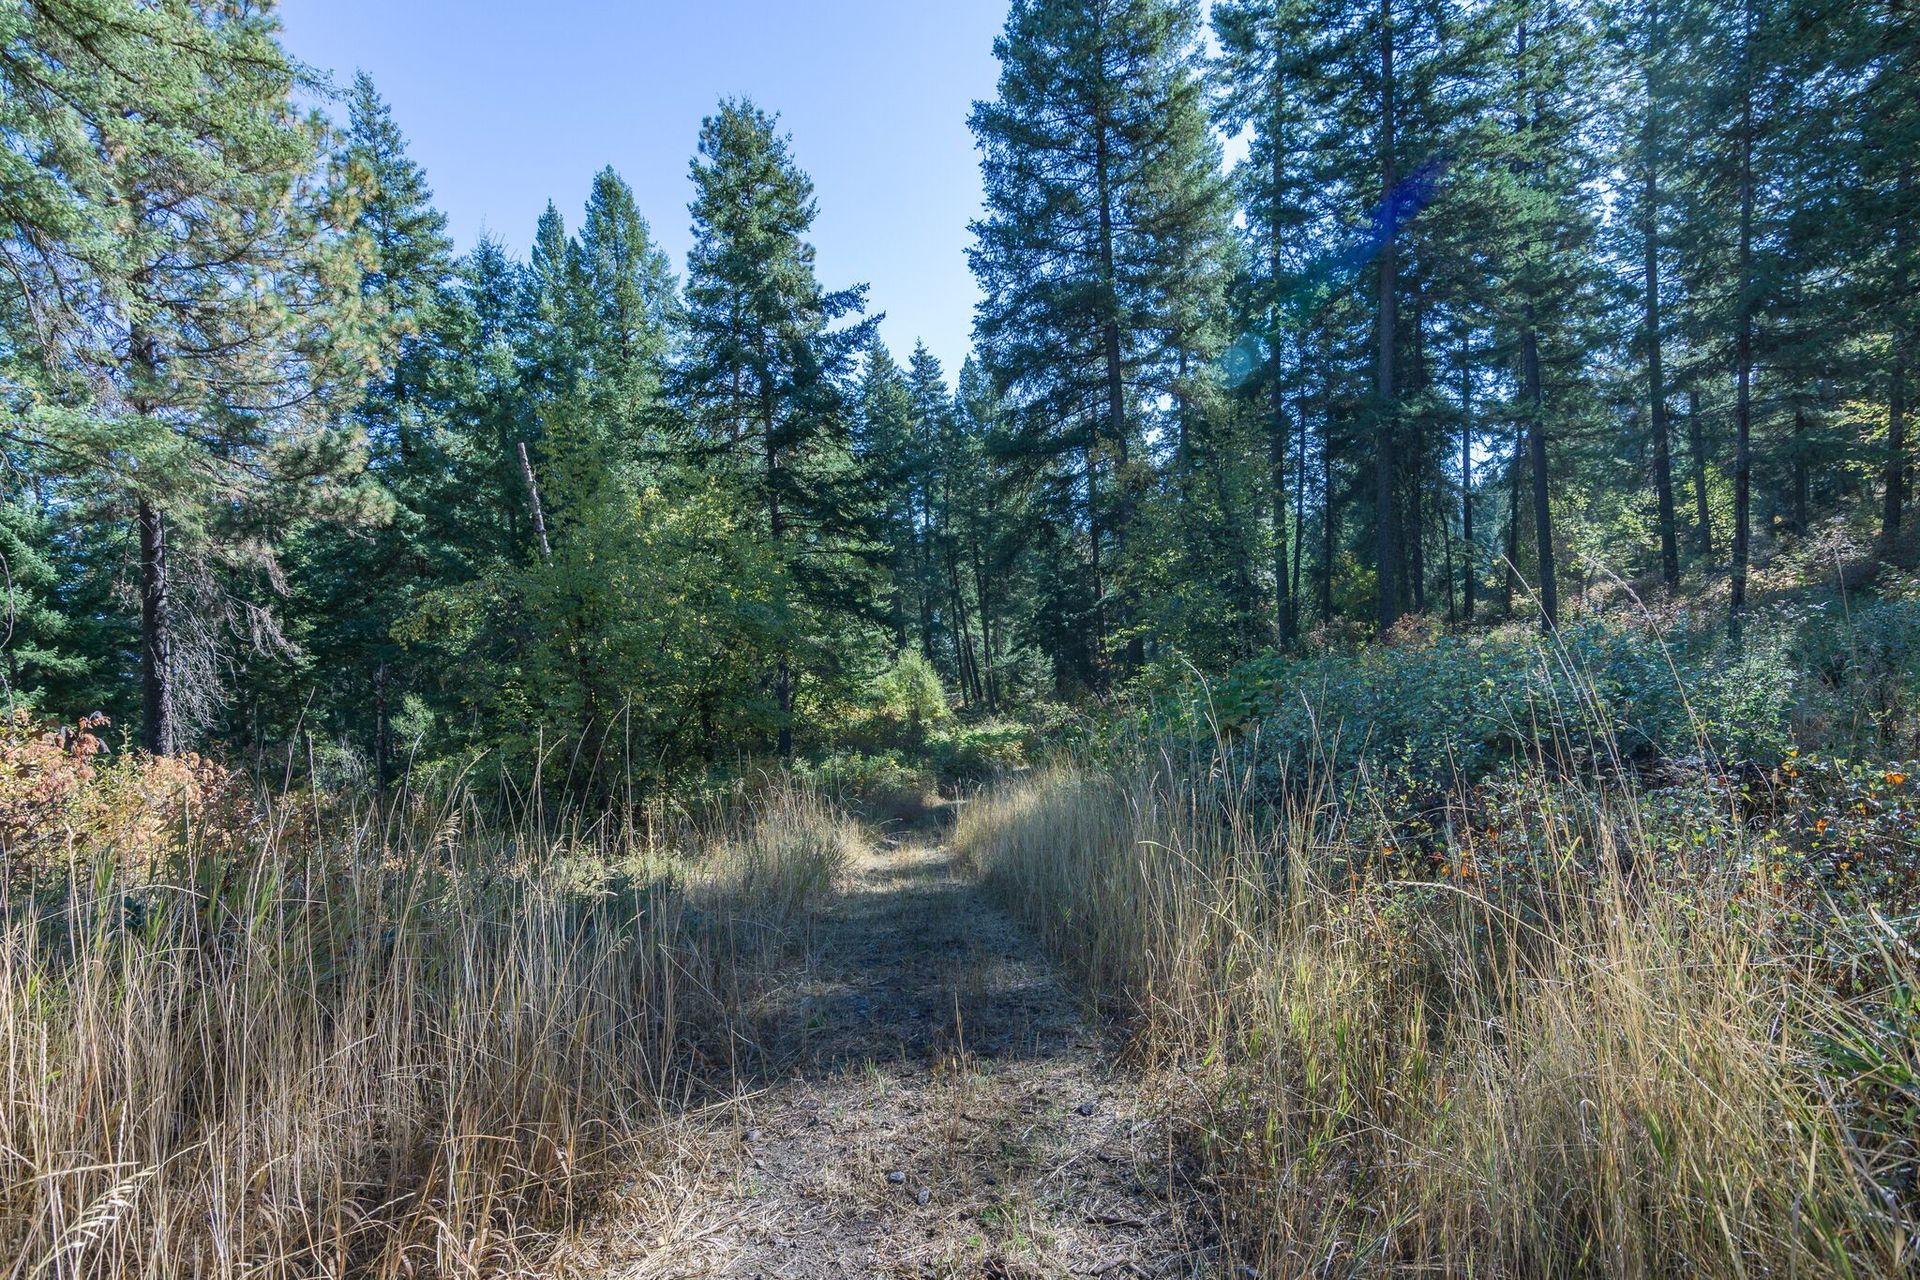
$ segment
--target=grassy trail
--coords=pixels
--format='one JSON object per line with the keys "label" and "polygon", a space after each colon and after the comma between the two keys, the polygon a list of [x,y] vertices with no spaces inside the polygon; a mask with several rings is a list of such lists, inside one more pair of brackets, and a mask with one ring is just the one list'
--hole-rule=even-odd
{"label": "grassy trail", "polygon": [[1140,1079],[1114,1066],[1114,1046],[1085,1019],[1036,943],[960,876],[946,849],[925,838],[870,848],[848,869],[844,890],[817,919],[806,966],[768,995],[758,1013],[760,1049],[741,1071],[737,1101],[679,1121],[626,1184],[626,1206],[580,1264],[601,1274],[624,1277],[938,1277],[1181,1276],[1206,1273],[1208,1254],[1152,1094]]}

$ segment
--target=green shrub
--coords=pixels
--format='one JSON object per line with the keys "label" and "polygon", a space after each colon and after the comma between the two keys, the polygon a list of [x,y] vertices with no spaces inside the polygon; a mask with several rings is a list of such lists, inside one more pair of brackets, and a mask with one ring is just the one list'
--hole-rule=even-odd
{"label": "green shrub", "polygon": [[939,675],[932,665],[919,651],[910,649],[902,652],[888,671],[876,683],[880,714],[912,735],[917,736],[951,718],[951,709]]}

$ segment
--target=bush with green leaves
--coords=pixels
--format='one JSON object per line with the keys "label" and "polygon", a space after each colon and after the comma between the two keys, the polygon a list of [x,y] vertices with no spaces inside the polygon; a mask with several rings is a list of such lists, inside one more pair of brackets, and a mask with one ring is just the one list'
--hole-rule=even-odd
{"label": "bush with green leaves", "polygon": [[1221,734],[1257,743],[1257,756],[1273,778],[1393,779],[1397,791],[1444,792],[1522,762],[1558,768],[1642,772],[1662,763],[1687,762],[1733,771],[1764,772],[1778,767],[1796,747],[1873,755],[1897,753],[1914,743],[1920,691],[1920,603],[1886,600],[1859,606],[1788,604],[1755,615],[1739,642],[1727,639],[1716,620],[1686,618],[1663,632],[1603,619],[1581,620],[1548,635],[1512,628],[1480,637],[1443,637],[1425,645],[1303,656],[1273,653],[1244,664],[1216,685],[1193,682],[1156,698],[1133,727],[1200,740]]}

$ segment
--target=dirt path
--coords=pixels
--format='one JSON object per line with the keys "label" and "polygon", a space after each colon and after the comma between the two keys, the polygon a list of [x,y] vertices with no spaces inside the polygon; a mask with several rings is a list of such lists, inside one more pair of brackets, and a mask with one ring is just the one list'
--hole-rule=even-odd
{"label": "dirt path", "polygon": [[1207,1275],[1201,1229],[1184,1213],[1163,1131],[1144,1085],[1113,1070],[1111,1047],[1088,1025],[1035,944],[952,870],[947,853],[924,842],[874,850],[852,869],[849,886],[819,922],[808,964],[770,1003],[766,1026],[773,1056],[763,1084],[746,1086],[740,1101],[680,1124],[667,1159],[635,1175],[633,1200],[650,1206],[599,1251],[595,1271],[624,1280],[712,1277],[1180,1277]]}

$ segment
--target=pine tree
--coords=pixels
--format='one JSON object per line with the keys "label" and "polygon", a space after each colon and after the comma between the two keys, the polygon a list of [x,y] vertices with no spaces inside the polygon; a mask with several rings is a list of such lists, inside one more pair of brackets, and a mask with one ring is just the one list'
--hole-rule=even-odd
{"label": "pine tree", "polygon": [[578,254],[580,301],[586,311],[584,365],[590,384],[595,415],[620,437],[623,452],[658,452],[665,441],[647,439],[662,426],[655,411],[669,356],[668,344],[678,313],[677,285],[666,255],[653,244],[650,226],[640,214],[631,189],[611,167],[596,174],[580,231]]}
{"label": "pine tree", "polygon": [[[292,590],[305,618],[300,643],[329,679],[316,693],[318,718],[367,752],[377,789],[384,791],[395,769],[394,713],[419,681],[392,628],[414,608],[422,591],[453,574],[458,554],[449,509],[462,498],[451,482],[445,430],[454,361],[447,345],[458,330],[451,315],[452,247],[423,172],[407,153],[405,141],[369,76],[355,78],[340,161],[356,205],[353,225],[366,251],[359,291],[367,323],[380,341],[383,361],[352,414],[369,445],[369,466],[393,506],[392,519],[370,532],[310,521],[287,553]],[[282,680],[285,673],[269,667],[266,682]]]}
{"label": "pine tree", "polygon": [[860,320],[865,287],[823,291],[814,274],[814,249],[806,238],[816,214],[812,183],[793,161],[789,139],[777,131],[777,120],[746,100],[728,100],[704,122],[691,172],[696,194],[691,206],[694,239],[685,286],[689,359],[679,376],[682,397],[708,451],[761,512],[783,588],[781,636],[772,679],[780,755],[792,753],[795,653],[821,636],[830,618],[860,609],[865,590],[864,567],[874,556],[871,525],[858,505],[865,480],[852,465],[843,382],[853,359],[871,338],[873,320]]}
{"label": "pine tree", "polygon": [[981,148],[987,215],[975,223],[970,261],[985,296],[976,318],[977,350],[1014,416],[1020,447],[1040,465],[1058,469],[1078,453],[1077,477],[1053,487],[1076,491],[1094,600],[1091,618],[1100,677],[1109,640],[1123,636],[1126,668],[1140,665],[1144,640],[1133,626],[1140,602],[1127,598],[1129,521],[1151,479],[1144,451],[1149,397],[1173,390],[1197,335],[1180,304],[1188,274],[1225,232],[1219,162],[1202,106],[1197,5],[1188,0],[1017,0],[994,47],[1002,70],[996,101],[976,104],[970,123]]}
{"label": "pine tree", "polygon": [[895,653],[905,651],[916,635],[922,651],[931,653],[930,604],[921,596],[921,529],[917,494],[923,464],[916,436],[912,402],[904,376],[885,344],[877,341],[869,348],[857,397],[854,452],[875,483],[877,526],[887,554],[886,610]]}
{"label": "pine tree", "polygon": [[[318,124],[295,109],[296,70],[279,45],[270,9],[218,0],[158,7],[100,0],[38,10],[16,58],[53,65],[82,92],[64,99],[60,144],[41,157],[61,167],[53,183],[80,194],[102,222],[49,247],[59,265],[47,283],[76,322],[56,331],[45,362],[98,391],[91,403],[74,401],[36,419],[66,471],[117,493],[140,533],[142,741],[157,753],[182,745],[186,707],[217,707],[217,658],[204,647],[227,642],[210,624],[225,606],[204,599],[182,613],[174,594],[182,554],[206,566],[210,544],[258,562],[276,532],[301,507],[350,516],[365,509],[326,481],[357,466],[351,437],[318,429],[370,356],[361,325],[355,244],[330,229],[341,213],[338,186],[321,180]],[[199,647],[175,645],[190,621]],[[35,37],[58,31],[56,45],[34,49]],[[87,475],[89,462],[112,469]]]}

